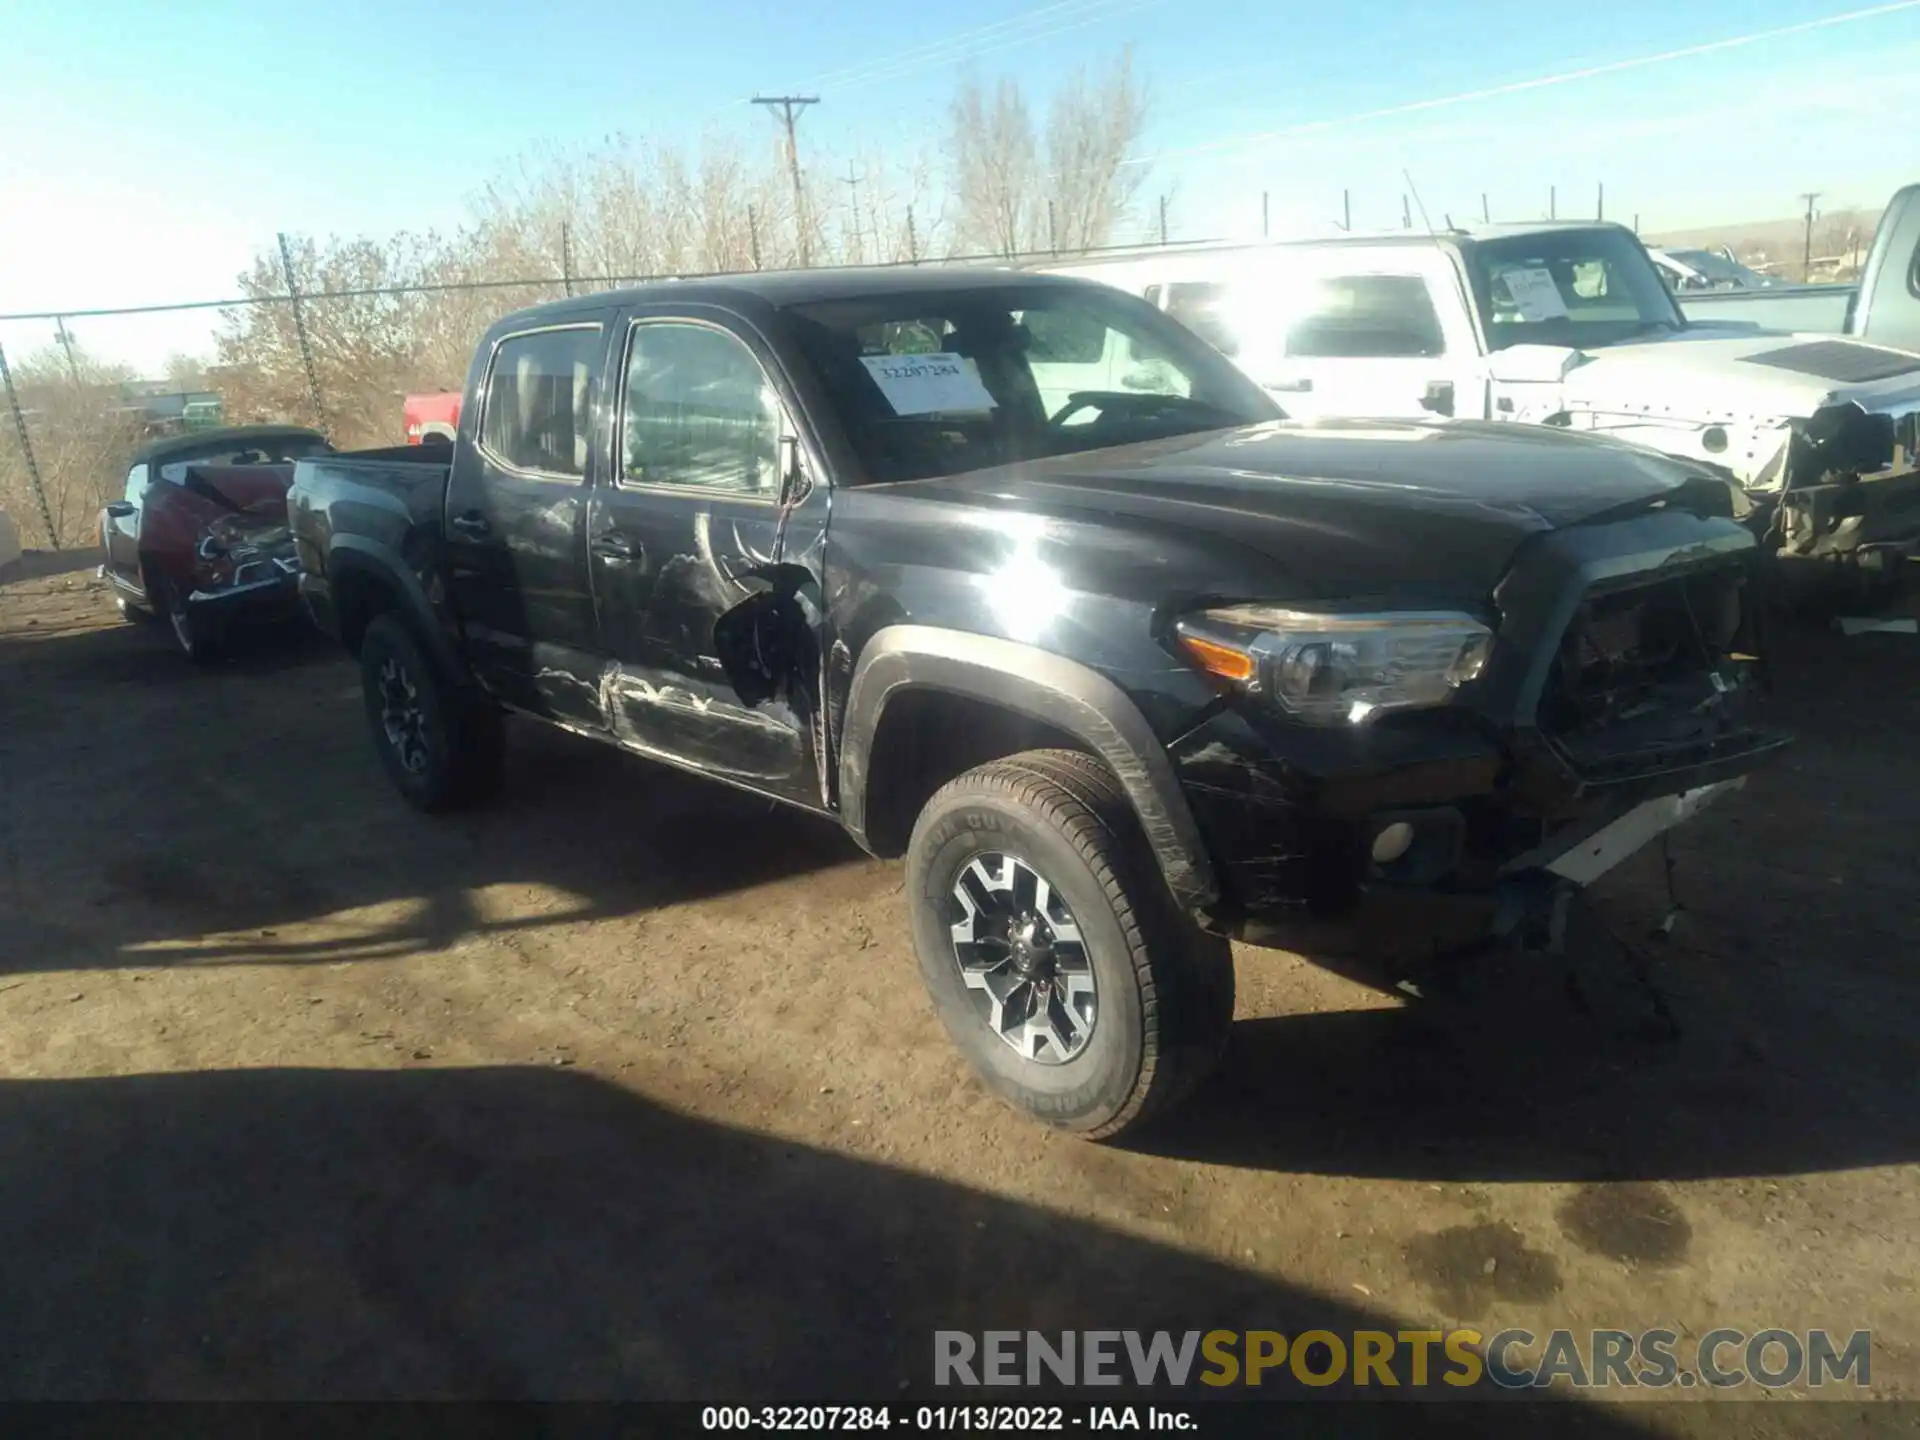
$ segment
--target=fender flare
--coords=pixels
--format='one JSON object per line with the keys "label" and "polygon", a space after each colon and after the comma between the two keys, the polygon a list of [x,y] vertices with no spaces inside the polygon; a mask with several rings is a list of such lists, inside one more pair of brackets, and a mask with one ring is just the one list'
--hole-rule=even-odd
{"label": "fender flare", "polygon": [[449,679],[459,684],[471,683],[470,670],[455,650],[439,614],[417,573],[392,547],[376,539],[358,535],[337,534],[332,537],[327,556],[327,578],[334,606],[338,607],[342,578],[349,575],[367,576],[399,596],[398,609]]}
{"label": "fender flare", "polygon": [[866,848],[866,789],[871,749],[888,702],[902,690],[934,689],[960,694],[1016,711],[1075,736],[1108,765],[1126,793],[1170,891],[1183,909],[1194,913],[1215,904],[1220,890],[1201,835],[1165,750],[1140,710],[1113,681],[1084,665],[1020,642],[921,625],[897,624],[882,629],[864,646],[850,685],[838,761],[839,796],[843,823],[856,841]]}

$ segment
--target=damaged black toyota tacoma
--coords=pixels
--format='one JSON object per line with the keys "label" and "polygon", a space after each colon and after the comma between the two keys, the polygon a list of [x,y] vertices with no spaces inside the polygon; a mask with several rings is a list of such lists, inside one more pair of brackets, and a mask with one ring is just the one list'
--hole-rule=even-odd
{"label": "damaged black toyota tacoma", "polygon": [[1221,1054],[1235,1005],[1230,938],[1381,963],[1456,953],[1540,921],[1551,905],[1745,775],[1787,743],[1760,715],[1762,646],[1748,589],[1755,539],[1732,518],[1726,484],[1688,463],[1590,435],[1472,422],[1287,424],[1274,402],[1219,354],[1145,302],[1087,282],[989,269],[805,272],[668,283],[519,311],[493,326],[472,364],[457,437],[443,458],[412,448],[302,459],[289,500],[307,607],[359,657],[373,742],[397,788],[428,811],[478,800],[501,778],[503,712],[525,714],[835,820],[875,856],[906,856],[910,922],[923,978],[952,1037],[991,1088],[1044,1122],[1095,1138],[1116,1135],[1174,1104]]}

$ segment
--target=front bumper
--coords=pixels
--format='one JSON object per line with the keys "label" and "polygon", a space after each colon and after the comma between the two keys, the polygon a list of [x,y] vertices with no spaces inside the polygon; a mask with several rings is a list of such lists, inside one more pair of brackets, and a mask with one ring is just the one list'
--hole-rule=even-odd
{"label": "front bumper", "polygon": [[[1168,752],[1220,880],[1222,901],[1202,922],[1236,938],[1329,959],[1421,960],[1469,949],[1533,923],[1544,900],[1592,881],[1738,784],[1789,744],[1790,736],[1761,722],[1754,671],[1709,665],[1638,688],[1630,663],[1616,658],[1601,668],[1640,700],[1591,712],[1573,664],[1585,664],[1588,642],[1624,656],[1664,634],[1658,616],[1685,617],[1695,626],[1739,599],[1752,542],[1729,523],[1649,516],[1549,535],[1526,551],[1497,593],[1500,644],[1476,691],[1461,704],[1351,730],[1291,725],[1255,702],[1220,711],[1173,742]],[[1735,620],[1751,609],[1720,614],[1711,649],[1764,656],[1763,636]],[[1386,844],[1397,826],[1412,834],[1406,844]]]}
{"label": "front bumper", "polygon": [[[1312,889],[1311,866],[1301,867],[1302,889],[1280,884],[1271,864],[1254,856],[1222,865],[1223,877],[1240,902],[1217,916],[1210,928],[1251,944],[1294,951],[1321,958],[1397,962],[1425,960],[1474,949],[1487,941],[1535,926],[1555,889],[1590,886],[1635,854],[1745,784],[1743,775],[1641,800],[1626,794],[1551,832],[1543,841],[1491,863],[1469,861],[1436,878],[1398,881],[1374,872],[1347,886]],[[1382,819],[1457,814],[1455,807],[1424,811],[1412,809],[1389,812]]]}
{"label": "front bumper", "polygon": [[228,623],[238,616],[277,618],[298,614],[298,565],[292,559],[276,559],[256,561],[242,569],[232,584],[196,588],[187,595],[187,602],[197,617],[206,617],[218,623]]}

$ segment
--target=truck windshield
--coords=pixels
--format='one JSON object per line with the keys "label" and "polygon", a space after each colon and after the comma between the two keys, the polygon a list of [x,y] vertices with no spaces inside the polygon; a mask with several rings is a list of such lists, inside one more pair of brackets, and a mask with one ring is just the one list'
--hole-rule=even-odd
{"label": "truck windshield", "polygon": [[1466,248],[1476,302],[1491,349],[1529,343],[1584,348],[1605,346],[1640,336],[1682,328],[1685,322],[1650,261],[1628,233],[1613,229],[1552,231],[1484,241]]}
{"label": "truck windshield", "polygon": [[1007,464],[1284,418],[1276,403],[1218,352],[1142,300],[1099,287],[1009,284],[1001,288],[886,295],[800,304],[785,313],[870,481],[894,481],[953,475]]}

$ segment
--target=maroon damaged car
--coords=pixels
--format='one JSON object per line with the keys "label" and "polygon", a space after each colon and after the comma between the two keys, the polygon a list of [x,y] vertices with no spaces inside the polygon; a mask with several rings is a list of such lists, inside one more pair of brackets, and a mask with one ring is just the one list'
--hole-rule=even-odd
{"label": "maroon damaged car", "polygon": [[296,459],[330,453],[333,446],[316,430],[284,425],[261,425],[195,432],[154,441],[133,458],[122,498],[106,504],[99,519],[103,561],[98,574],[111,583],[121,612],[129,618],[165,618],[187,658],[203,662],[219,654],[232,627],[242,622],[297,617],[297,568],[287,524],[286,498]]}

